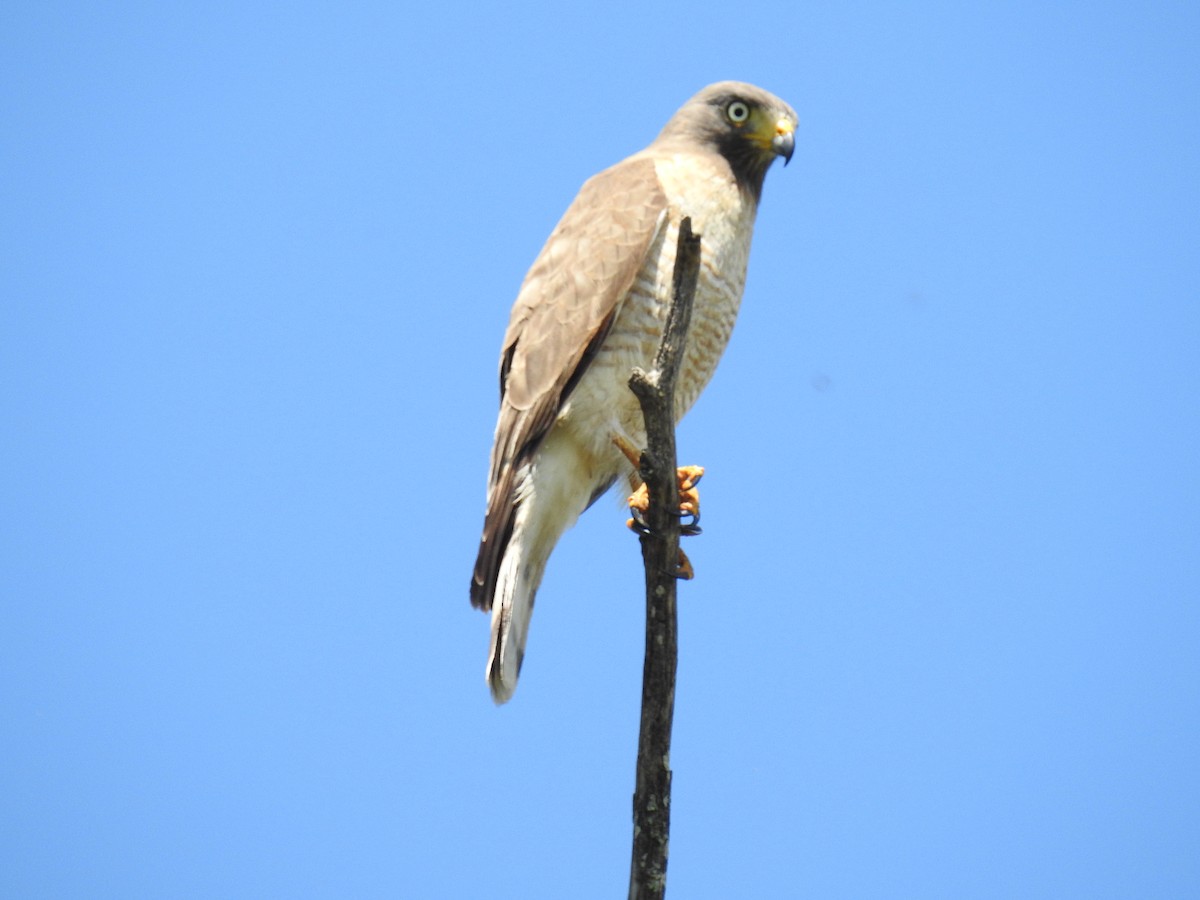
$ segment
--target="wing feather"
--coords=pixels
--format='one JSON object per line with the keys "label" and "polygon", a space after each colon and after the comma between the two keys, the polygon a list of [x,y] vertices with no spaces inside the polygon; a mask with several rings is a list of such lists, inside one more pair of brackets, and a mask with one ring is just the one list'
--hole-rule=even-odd
{"label": "wing feather", "polygon": [[487,513],[471,589],[472,604],[490,609],[500,562],[511,532],[516,508],[515,481],[518,470],[533,455],[607,334],[623,300],[643,266],[647,252],[664,220],[667,203],[651,158],[633,157],[589,179],[550,235],[526,277],[513,308],[500,357],[501,402],[491,460]]}

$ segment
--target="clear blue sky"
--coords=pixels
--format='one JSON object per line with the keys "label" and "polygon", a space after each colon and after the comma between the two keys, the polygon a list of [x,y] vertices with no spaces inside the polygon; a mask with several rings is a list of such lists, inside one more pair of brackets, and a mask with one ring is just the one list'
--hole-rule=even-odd
{"label": "clear blue sky", "polygon": [[801,116],[795,159],[769,173],[742,316],[715,381],[680,430],[681,459],[705,465],[704,534],[687,545],[699,577],[683,587],[669,895],[679,898],[1175,898],[1200,895],[1200,35],[1196,4],[699,3],[494,4],[10,4],[0,16],[0,889],[3,897],[295,897],[610,898],[627,887],[643,617],[639,552],[616,501],[597,504],[557,549],[540,596],[519,693],[496,710],[483,681],[488,621],[467,604],[494,418],[498,347],[517,286],[551,227],[585,177],[645,145],[685,98],[715,79],[752,80],[788,99]]}

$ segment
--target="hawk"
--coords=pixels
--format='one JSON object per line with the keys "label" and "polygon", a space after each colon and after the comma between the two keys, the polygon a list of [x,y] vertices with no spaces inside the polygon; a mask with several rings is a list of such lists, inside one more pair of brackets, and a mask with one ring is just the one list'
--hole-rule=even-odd
{"label": "hawk", "polygon": [[499,359],[500,409],[492,449],[485,521],[470,591],[472,605],[491,612],[491,643],[486,672],[494,702],[504,703],[515,693],[534,601],[548,558],[561,535],[622,475],[636,488],[641,482],[629,450],[645,445],[645,428],[638,402],[627,383],[634,366],[650,369],[665,325],[680,220],[688,215],[701,239],[701,268],[686,345],[675,389],[675,421],[689,409],[711,377],[730,336],[742,296],[754,222],[767,169],[776,157],[792,158],[797,117],[789,104],[750,83],[720,82],[703,89],[680,108],[649,147],[589,179],[552,232],[526,276],[513,308]]}

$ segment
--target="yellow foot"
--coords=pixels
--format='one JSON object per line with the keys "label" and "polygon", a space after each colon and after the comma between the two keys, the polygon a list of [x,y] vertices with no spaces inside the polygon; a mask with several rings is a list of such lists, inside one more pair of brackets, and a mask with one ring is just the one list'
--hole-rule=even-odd
{"label": "yellow foot", "polygon": [[[635,515],[627,520],[627,527],[639,534],[649,533],[643,515],[649,507],[649,493],[644,483],[629,499],[630,507]],[[681,489],[681,514],[692,514],[694,510],[698,510],[698,496],[694,485],[699,476],[690,471],[701,467],[681,467],[679,471],[682,485],[684,468],[689,469],[689,475],[693,475],[686,499]],[[694,567],[681,547],[678,552],[678,560],[675,576],[682,580],[691,580],[695,577]],[[694,519],[681,528],[681,535],[691,536],[701,532]]]}
{"label": "yellow foot", "polygon": [[677,474],[681,515],[690,515],[692,519],[691,526],[695,526],[699,519],[699,495],[697,485],[703,476],[705,469],[700,466],[684,466],[677,469]]}
{"label": "yellow foot", "polygon": [[[681,534],[689,536],[701,533],[699,525],[699,495],[697,485],[704,473],[704,468],[699,466],[684,466],[677,469],[677,478],[679,497],[678,513],[680,517],[690,517],[690,520],[681,526]],[[642,534],[646,530],[644,517],[649,505],[649,493],[647,487],[643,482],[627,500],[633,516],[627,522],[627,527]]]}

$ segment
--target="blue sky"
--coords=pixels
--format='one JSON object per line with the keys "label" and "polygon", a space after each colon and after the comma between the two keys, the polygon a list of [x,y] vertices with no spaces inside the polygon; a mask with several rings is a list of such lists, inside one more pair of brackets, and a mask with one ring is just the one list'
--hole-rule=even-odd
{"label": "blue sky", "polygon": [[644,146],[685,98],[715,79],[752,80],[786,98],[800,114],[795,159],[769,173],[742,315],[716,379],[679,431],[681,461],[704,464],[704,534],[687,545],[699,577],[682,587],[669,895],[677,897],[1182,897],[1200,893],[1200,10],[1192,4],[689,4],[465,5],[23,4],[0,13],[0,510],[0,895],[18,897],[614,897],[626,890],[642,646],[641,560],[616,501],[598,503],[557,548],[541,591],[519,694],[496,710],[483,681],[488,621],[466,602],[494,421],[498,348],[516,288],[545,237],[585,177]]}

